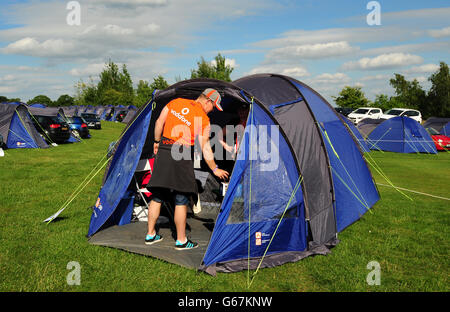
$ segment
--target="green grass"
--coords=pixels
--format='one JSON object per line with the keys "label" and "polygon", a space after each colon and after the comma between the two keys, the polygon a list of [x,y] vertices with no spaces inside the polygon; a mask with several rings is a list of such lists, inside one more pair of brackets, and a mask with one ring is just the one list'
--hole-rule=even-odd
{"label": "green grass", "polygon": [[[90,208],[96,201],[104,171],[98,174],[55,221],[47,225],[42,221],[57,211],[104,156],[110,142],[118,138],[125,125],[104,121],[102,130],[92,130],[92,138],[76,144],[66,144],[43,150],[6,150],[6,156],[0,159],[0,291],[178,291],[182,292],[239,291],[297,292],[312,291],[449,291],[449,201],[405,192],[412,200],[407,198],[391,187],[378,186],[382,199],[360,220],[339,234],[340,244],[327,256],[314,256],[295,263],[260,270],[248,289],[247,271],[229,274],[220,273],[214,277],[159,260],[105,247],[89,245],[86,238],[91,214]],[[372,162],[376,162],[395,185],[418,191],[448,198],[450,181],[450,152],[433,155],[402,154],[373,152],[366,156]],[[66,264],[75,260],[81,264],[81,286],[69,286],[65,280],[70,271]],[[366,266],[371,261],[378,261],[381,267],[381,286],[369,286],[365,278],[370,271]],[[376,171],[372,170],[376,181],[383,184],[388,184]]]}

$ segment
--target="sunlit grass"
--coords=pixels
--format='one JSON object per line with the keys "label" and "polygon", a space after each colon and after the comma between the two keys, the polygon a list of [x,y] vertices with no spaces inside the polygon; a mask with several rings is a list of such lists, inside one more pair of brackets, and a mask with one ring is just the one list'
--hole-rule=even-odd
{"label": "sunlit grass", "polygon": [[[247,271],[229,274],[220,273],[214,277],[159,260],[122,251],[88,244],[86,236],[91,215],[91,208],[97,198],[103,175],[102,170],[71,203],[58,219],[48,225],[42,222],[62,206],[86,177],[104,157],[110,142],[117,140],[125,125],[105,121],[101,130],[91,130],[92,138],[76,144],[64,144],[55,148],[30,150],[6,150],[6,156],[0,159],[0,291],[179,291],[183,292],[236,291],[302,292],[307,291],[449,291],[449,201],[406,192],[412,201],[391,187],[378,186],[382,198],[367,215],[339,234],[340,242],[329,255],[310,257],[301,261],[259,271],[248,290]],[[379,165],[394,185],[442,197],[449,198],[450,172],[450,154],[426,155],[373,152],[365,156]],[[68,286],[66,279],[69,272],[66,266],[72,260],[81,264],[81,286]],[[366,283],[369,261],[377,261],[381,268],[381,286],[371,286]],[[378,173],[372,170],[376,183],[388,184]]]}

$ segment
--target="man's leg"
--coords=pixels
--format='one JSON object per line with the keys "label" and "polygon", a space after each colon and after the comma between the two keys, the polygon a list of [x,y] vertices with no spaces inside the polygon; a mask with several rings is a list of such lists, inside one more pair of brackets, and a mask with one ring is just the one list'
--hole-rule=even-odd
{"label": "man's leg", "polygon": [[152,200],[149,205],[148,210],[148,235],[153,236],[157,233],[155,227],[157,220],[160,214],[161,206],[161,202],[156,201]]}
{"label": "man's leg", "polygon": [[174,221],[176,226],[177,232],[177,240],[175,248],[181,250],[186,249],[190,249],[198,247],[198,244],[191,241],[187,239],[186,234],[187,209],[187,204],[189,203],[189,199],[188,195],[184,194],[176,194],[175,201],[175,210]]}
{"label": "man's leg", "polygon": [[174,221],[176,226],[177,236],[177,240],[182,243],[186,241],[186,230],[187,210],[187,205],[176,205],[175,208]]}

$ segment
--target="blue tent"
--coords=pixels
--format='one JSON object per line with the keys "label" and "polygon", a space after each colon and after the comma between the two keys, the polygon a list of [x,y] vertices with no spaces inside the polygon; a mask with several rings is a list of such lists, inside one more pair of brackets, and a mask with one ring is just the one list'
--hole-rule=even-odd
{"label": "blue tent", "polygon": [[[379,195],[356,140],[341,118],[326,100],[306,85],[289,77],[271,74],[247,76],[231,83],[209,79],[195,79],[180,82],[154,94],[150,102],[140,109],[135,118],[131,120],[121,138],[115,146],[113,155],[106,171],[101,189],[92,214],[88,233],[90,243],[118,248],[159,258],[188,267],[192,267],[213,274],[217,272],[233,272],[249,268],[268,267],[296,261],[313,254],[327,254],[330,248],[338,243],[337,235],[367,212],[379,199]],[[152,153],[154,124],[161,111],[170,100],[179,97],[195,99],[205,88],[215,88],[221,95],[224,112],[213,111],[210,115],[211,123],[223,126],[230,123],[240,106],[250,106],[246,127],[237,158],[232,167],[232,173],[225,196],[218,198],[212,194],[221,185],[207,169],[196,170],[201,185],[200,200],[202,206],[210,218],[188,218],[188,224],[200,247],[181,256],[170,246],[170,239],[149,248],[139,239],[145,236],[146,222],[130,222],[135,198],[134,177],[139,160],[151,158]],[[270,157],[264,157],[262,151],[271,151]]]}
{"label": "blue tent", "polygon": [[356,126],[347,118],[341,114],[341,118],[344,120],[350,131],[354,136],[357,140],[358,144],[359,144],[362,151],[365,152],[370,152],[370,149],[368,145],[360,132]]}
{"label": "blue tent", "polygon": [[3,137],[4,142],[7,148],[47,148],[48,146],[36,129],[32,121],[26,106],[22,104],[2,103],[0,106],[0,133]]}
{"label": "blue tent", "polygon": [[416,121],[408,117],[402,116],[396,116],[398,117],[391,118],[381,123],[368,135],[367,140],[370,149],[403,153],[430,153],[434,154],[438,153],[431,137],[422,125]]}

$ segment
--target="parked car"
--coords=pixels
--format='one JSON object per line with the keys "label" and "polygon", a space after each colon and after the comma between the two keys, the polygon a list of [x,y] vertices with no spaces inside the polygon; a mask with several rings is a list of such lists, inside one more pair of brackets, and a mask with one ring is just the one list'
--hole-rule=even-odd
{"label": "parked car", "polygon": [[75,137],[88,138],[90,133],[89,132],[88,126],[86,122],[82,117],[75,116],[73,117],[67,117],[66,120],[69,125],[71,130]]}
{"label": "parked car", "polygon": [[127,113],[127,111],[121,111],[117,114],[116,119],[119,123],[120,122],[126,117]]}
{"label": "parked car", "polygon": [[70,138],[70,134],[71,134],[69,125],[65,122],[60,119],[56,116],[48,116],[34,115],[34,119],[33,117],[32,120],[37,130],[43,137],[48,143],[62,143],[66,141]]}
{"label": "parked car", "polygon": [[354,124],[358,124],[361,120],[368,118],[373,119],[379,119],[383,113],[381,109],[377,108],[367,107],[361,107],[352,112],[348,115],[348,117]]}
{"label": "parked car", "polygon": [[352,108],[344,107],[336,107],[335,110],[339,113],[347,117],[352,111],[353,113],[353,109]]}
{"label": "parked car", "polygon": [[421,115],[420,111],[412,109],[402,108],[392,108],[384,113],[381,118],[387,119],[392,118],[398,116],[406,116],[411,118],[415,120],[420,123],[422,122],[422,115]]}
{"label": "parked car", "polygon": [[426,130],[430,135],[432,138],[437,150],[440,151],[450,151],[450,137],[441,134],[433,128],[427,126]]}
{"label": "parked car", "polygon": [[99,117],[95,114],[91,113],[82,113],[81,116],[86,122],[88,126],[89,129],[101,129],[101,121]]}

